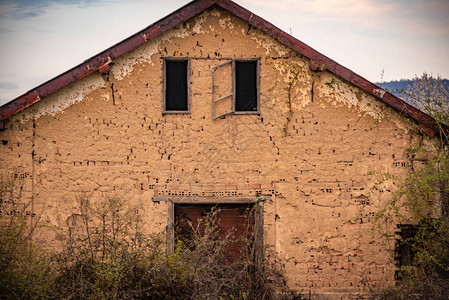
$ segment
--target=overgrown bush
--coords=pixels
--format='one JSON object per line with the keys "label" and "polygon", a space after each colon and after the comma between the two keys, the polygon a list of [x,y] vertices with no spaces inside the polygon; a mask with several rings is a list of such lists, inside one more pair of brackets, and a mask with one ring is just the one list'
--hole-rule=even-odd
{"label": "overgrown bush", "polygon": [[[242,256],[231,262],[226,259],[226,248],[236,240],[229,238],[219,238],[213,212],[205,221],[208,225],[201,229],[192,227],[193,234],[189,240],[184,242],[178,241],[172,251],[167,251],[164,234],[144,234],[140,226],[141,221],[133,207],[127,207],[122,198],[113,196],[95,200],[90,194],[78,194],[77,199],[77,208],[68,219],[64,243],[61,250],[45,257],[37,255],[37,250],[32,247],[31,243],[21,241],[28,240],[26,228],[27,218],[26,214],[19,223],[24,227],[16,227],[20,232],[2,234],[2,254],[6,252],[4,245],[9,238],[20,237],[8,251],[18,254],[24,251],[27,266],[22,266],[20,258],[2,259],[2,275],[0,285],[9,287],[0,296],[7,299],[208,299],[301,299],[300,295],[287,287],[282,263],[277,259],[275,253],[269,253],[270,259],[256,259],[258,254],[252,236],[244,237]],[[33,257],[40,257],[36,261]]]}
{"label": "overgrown bush", "polygon": [[405,240],[403,242],[409,243],[416,253],[410,266],[401,266],[398,272],[398,281],[396,285],[387,289],[376,296],[376,299],[396,299],[400,300],[404,299],[448,299],[449,283],[449,253],[448,255],[449,240],[447,223],[441,220],[435,219],[430,219],[421,223],[415,236]]}
{"label": "overgrown bush", "polygon": [[[385,208],[378,213],[377,217],[381,219],[406,220],[416,226],[416,233],[412,236],[402,238],[401,243],[408,244],[414,255],[410,265],[400,267],[398,271],[398,278],[396,286],[390,288],[375,296],[378,299],[448,299],[449,283],[449,138],[449,91],[442,81],[440,77],[434,78],[430,75],[424,73],[422,77],[414,79],[414,85],[409,87],[405,93],[408,99],[412,99],[414,105],[433,117],[435,121],[434,127],[439,129],[438,139],[425,141],[424,134],[417,145],[409,149],[408,153],[412,167],[411,172],[402,178],[393,178],[400,183],[399,188]],[[419,168],[413,168],[415,157],[424,156],[428,158],[425,165]],[[406,215],[403,214],[403,208],[407,209]]]}
{"label": "overgrown bush", "polygon": [[[398,269],[396,286],[390,288],[377,295],[376,299],[447,299],[449,288],[449,224],[448,220],[449,170],[449,156],[441,154],[432,159],[426,166],[407,175],[400,184],[400,188],[392,197],[389,208],[379,215],[381,219],[395,217],[415,224],[416,231],[414,235],[402,238],[399,242],[409,245],[413,253],[410,265],[402,266]],[[398,213],[402,207],[408,208],[409,216],[405,217]],[[389,214],[387,210],[393,211],[395,214]]]}
{"label": "overgrown bush", "polygon": [[50,262],[32,245],[31,236],[37,225],[31,223],[32,218],[30,206],[32,201],[22,199],[22,194],[23,186],[19,180],[15,182],[9,178],[1,178],[0,183],[0,299],[35,299],[45,297],[47,291],[51,283],[52,276]]}

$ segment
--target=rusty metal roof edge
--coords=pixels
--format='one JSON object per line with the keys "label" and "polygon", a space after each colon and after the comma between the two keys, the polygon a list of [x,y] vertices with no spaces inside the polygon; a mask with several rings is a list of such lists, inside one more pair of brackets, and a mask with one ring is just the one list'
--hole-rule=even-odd
{"label": "rusty metal roof edge", "polygon": [[[55,92],[93,73],[106,64],[123,55],[133,50],[144,43],[151,40],[164,33],[168,30],[200,13],[211,6],[215,4],[215,0],[193,0],[180,8],[143,29],[95,55],[85,60],[81,63],[32,89],[4,104],[0,108],[0,121],[6,120],[12,116],[38,101]],[[147,35],[151,35],[149,39],[144,38]],[[43,90],[43,95],[38,92]],[[168,23],[170,26],[163,26]],[[189,16],[186,18],[182,17]]]}
{"label": "rusty metal roof edge", "polygon": [[0,121],[5,120],[29,106],[49,95],[78,80],[89,75],[113,60],[131,51],[146,42],[150,41],[168,30],[200,13],[215,4],[228,11],[262,31],[270,35],[275,39],[309,59],[314,63],[320,65],[337,76],[369,93],[388,105],[419,123],[421,123],[437,132],[440,132],[433,118],[393,95],[387,92],[371,82],[290,35],[269,22],[236,3],[230,0],[193,0],[172,13],[148,26],[144,29],[88,59],[82,63],[14,99],[0,107]]}

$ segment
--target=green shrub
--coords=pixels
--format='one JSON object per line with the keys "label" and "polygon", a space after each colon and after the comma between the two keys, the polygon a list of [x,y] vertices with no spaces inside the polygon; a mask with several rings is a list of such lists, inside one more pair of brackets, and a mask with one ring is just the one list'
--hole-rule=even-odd
{"label": "green shrub", "polygon": [[22,199],[22,186],[20,181],[15,182],[9,178],[5,179],[3,177],[0,181],[0,293],[0,299],[34,299],[45,298],[53,278],[51,270],[51,261],[46,258],[37,248],[33,246],[31,241],[33,232],[36,228],[36,224],[31,223],[32,221],[30,210],[31,201]]}
{"label": "green shrub", "polygon": [[[394,178],[400,182],[398,190],[384,209],[377,214],[379,220],[396,221],[405,221],[416,226],[416,232],[412,237],[403,238],[400,242],[408,245],[414,254],[410,266],[400,266],[396,286],[392,287],[373,297],[380,299],[448,299],[449,283],[449,129],[449,91],[442,81],[440,77],[434,78],[430,75],[424,73],[422,77],[414,79],[414,84],[407,89],[406,96],[413,101],[416,106],[434,118],[434,127],[439,129],[439,135],[432,139],[428,138],[423,134],[416,145],[408,150],[412,167],[416,158],[424,156],[427,160],[424,166],[417,168],[413,168],[404,178]],[[403,213],[405,207],[407,214]]]}
{"label": "green shrub", "polygon": [[26,214],[2,216],[0,274],[0,298],[5,299],[275,299],[302,299],[300,295],[287,287],[282,263],[277,259],[274,252],[270,253],[270,259],[256,261],[255,241],[250,236],[243,238],[245,251],[240,258],[229,262],[226,258],[227,245],[236,241],[229,238],[219,238],[216,224],[211,216],[205,221],[208,225],[202,232],[194,228],[192,237],[184,242],[178,241],[173,251],[166,251],[165,234],[144,234],[140,228],[141,221],[132,206],[125,210],[126,205],[121,197],[107,197],[95,200],[91,194],[79,194],[77,197],[78,205],[69,220],[65,233],[66,238],[61,250],[51,255],[43,256],[43,252],[32,245],[29,233],[29,218]]}

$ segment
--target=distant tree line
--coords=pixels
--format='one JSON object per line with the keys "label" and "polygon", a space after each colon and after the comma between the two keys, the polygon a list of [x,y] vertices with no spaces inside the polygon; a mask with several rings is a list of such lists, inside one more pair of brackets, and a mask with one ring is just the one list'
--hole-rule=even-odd
{"label": "distant tree line", "polygon": [[[398,80],[394,80],[385,82],[375,82],[375,84],[391,93],[392,94],[408,102],[413,105],[416,105],[412,102],[414,101],[409,101],[410,99],[405,91],[410,87],[413,87],[414,83],[414,79],[402,79]],[[449,90],[449,79],[441,79],[442,84],[447,87],[445,88]]]}

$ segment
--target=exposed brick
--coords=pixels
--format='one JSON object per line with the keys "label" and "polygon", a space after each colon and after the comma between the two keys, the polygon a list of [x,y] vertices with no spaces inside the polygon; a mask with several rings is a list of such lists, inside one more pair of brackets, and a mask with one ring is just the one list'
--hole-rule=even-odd
{"label": "exposed brick", "polygon": [[237,185],[237,189],[240,190],[248,190],[249,188],[249,184],[245,183],[238,183]]}
{"label": "exposed brick", "polygon": [[235,184],[226,184],[225,187],[226,190],[237,190],[237,185]]}
{"label": "exposed brick", "polygon": [[180,185],[177,183],[168,183],[166,186],[167,189],[170,190],[178,190],[180,189]]}
{"label": "exposed brick", "polygon": [[179,189],[182,190],[186,191],[190,190],[190,184],[182,183],[183,184],[179,184]]}
{"label": "exposed brick", "polygon": [[207,191],[212,191],[216,190],[216,186],[213,184],[203,184],[201,187],[202,190]]}

